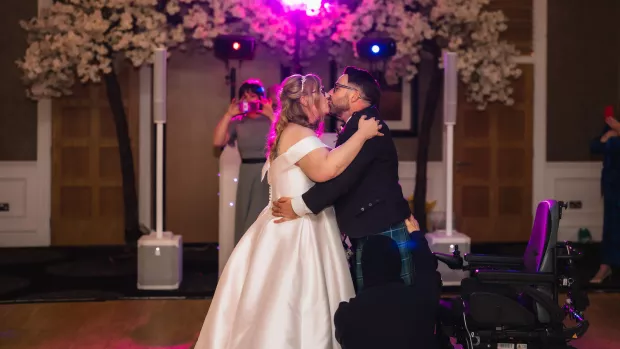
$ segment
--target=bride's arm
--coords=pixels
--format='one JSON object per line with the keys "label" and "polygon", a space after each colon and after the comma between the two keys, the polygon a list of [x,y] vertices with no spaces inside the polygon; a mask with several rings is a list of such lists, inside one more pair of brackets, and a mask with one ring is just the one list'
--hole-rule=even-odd
{"label": "bride's arm", "polygon": [[[342,145],[330,151],[325,147],[316,149],[304,156],[297,164],[310,179],[315,182],[325,182],[336,177],[340,174],[350,165],[362,148],[365,142],[373,136],[367,136],[369,133],[358,130]],[[305,128],[301,132],[305,133],[302,138],[313,134],[312,130]]]}

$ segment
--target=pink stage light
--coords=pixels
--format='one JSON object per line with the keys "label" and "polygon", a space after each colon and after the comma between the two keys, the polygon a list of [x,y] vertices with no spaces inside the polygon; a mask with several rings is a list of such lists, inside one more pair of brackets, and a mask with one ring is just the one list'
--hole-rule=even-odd
{"label": "pink stage light", "polygon": [[282,4],[287,11],[305,11],[308,16],[314,16],[318,14],[322,4],[322,0],[282,0]]}

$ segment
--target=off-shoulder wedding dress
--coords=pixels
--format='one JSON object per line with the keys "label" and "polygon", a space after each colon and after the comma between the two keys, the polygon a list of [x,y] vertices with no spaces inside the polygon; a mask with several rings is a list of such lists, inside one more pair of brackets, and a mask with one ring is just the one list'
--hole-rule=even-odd
{"label": "off-shoulder wedding dress", "polygon": [[[329,207],[317,215],[309,215],[280,224],[273,223],[279,218],[272,216],[271,202],[262,212],[237,245],[224,268],[198,340],[194,349],[337,349],[341,347],[334,338],[333,316],[340,302],[350,300],[355,294],[333,208]],[[270,163],[266,163],[263,175],[267,170],[271,197],[298,197],[315,184],[295,164],[314,149],[327,146],[318,138],[313,136],[302,139]]]}

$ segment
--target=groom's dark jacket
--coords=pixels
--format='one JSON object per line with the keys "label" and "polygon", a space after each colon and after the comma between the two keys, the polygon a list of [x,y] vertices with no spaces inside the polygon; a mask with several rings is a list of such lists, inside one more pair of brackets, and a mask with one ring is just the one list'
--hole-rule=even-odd
{"label": "groom's dark jacket", "polygon": [[[382,127],[380,131],[385,136],[378,136],[366,141],[359,153],[347,169],[337,177],[327,182],[317,183],[302,196],[303,201],[312,212],[317,214],[329,205],[334,205],[337,220],[340,230],[352,238],[357,238],[382,232],[388,230],[391,225],[402,222],[411,214],[407,201],[404,199],[398,176],[398,158],[396,150],[390,131],[385,122],[381,121]],[[361,116],[379,118],[378,110],[374,107],[369,107],[353,114],[338,137],[336,147],[345,142],[358,130],[358,123]]]}

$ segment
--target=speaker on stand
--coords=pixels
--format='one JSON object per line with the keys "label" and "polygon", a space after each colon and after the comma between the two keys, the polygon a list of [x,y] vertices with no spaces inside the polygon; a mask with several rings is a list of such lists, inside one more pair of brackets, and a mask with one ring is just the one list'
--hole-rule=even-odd
{"label": "speaker on stand", "polygon": [[137,288],[143,290],[174,290],[179,288],[183,277],[182,259],[183,249],[182,239],[180,235],[176,235],[171,232],[164,232],[163,192],[164,188],[164,128],[166,121],[166,78],[167,50],[163,48],[155,49],[154,58],[154,68],[153,103],[154,121],[156,128],[156,230],[147,235],[143,235],[138,241],[138,273]]}
{"label": "speaker on stand", "polygon": [[[455,231],[453,224],[454,220],[453,215],[453,189],[454,157],[454,127],[456,123],[458,94],[458,74],[457,67],[458,57],[456,53],[452,52],[445,52],[443,57],[444,67],[444,103],[443,107],[444,115],[445,137],[444,150],[445,148],[446,198],[445,230],[438,230],[426,234],[427,240],[432,251],[442,253],[451,254],[457,245],[460,251],[465,254],[470,252],[471,240],[468,235]],[[445,264],[439,263],[438,270],[441,274],[444,286],[451,286],[460,285],[462,279],[466,277],[467,273],[462,271],[449,269]]]}

